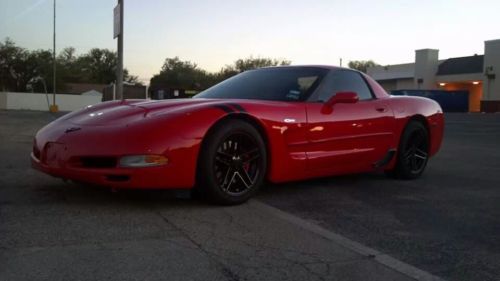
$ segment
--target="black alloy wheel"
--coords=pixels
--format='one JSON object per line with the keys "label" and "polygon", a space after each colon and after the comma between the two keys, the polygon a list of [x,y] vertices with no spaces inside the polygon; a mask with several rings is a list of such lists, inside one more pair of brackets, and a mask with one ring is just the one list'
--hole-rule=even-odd
{"label": "black alloy wheel", "polygon": [[262,157],[261,152],[252,136],[246,134],[241,132],[236,132],[228,137],[218,146],[213,166],[218,185],[221,190],[231,196],[240,196],[249,190],[254,184],[261,170],[259,158]]}
{"label": "black alloy wheel", "polygon": [[389,173],[397,178],[406,179],[414,179],[420,177],[424,171],[429,158],[429,150],[430,146],[429,141],[429,134],[427,129],[421,122],[415,121],[411,121],[406,127],[402,135],[397,155],[397,161],[395,169]]}
{"label": "black alloy wheel", "polygon": [[254,195],[262,184],[267,166],[267,158],[265,146],[261,136],[255,127],[244,121],[240,120],[226,120],[216,126],[204,142],[200,156],[199,169],[197,180],[197,188],[205,195],[209,198],[218,203],[228,205],[243,203]]}
{"label": "black alloy wheel", "polygon": [[408,168],[412,174],[416,174],[420,173],[424,169],[428,159],[428,146],[427,135],[424,130],[414,130],[410,136],[405,148],[403,152],[403,157],[404,165],[408,167]]}

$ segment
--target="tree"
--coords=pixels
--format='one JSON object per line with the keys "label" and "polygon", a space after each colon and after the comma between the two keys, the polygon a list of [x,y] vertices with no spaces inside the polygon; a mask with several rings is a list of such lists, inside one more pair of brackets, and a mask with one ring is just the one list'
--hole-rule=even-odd
{"label": "tree", "polygon": [[155,87],[156,86],[194,90],[203,90],[212,86],[226,79],[244,71],[262,67],[282,65],[289,65],[291,61],[266,58],[255,58],[251,57],[244,59],[238,59],[231,65],[227,65],[218,72],[212,73],[206,71],[198,68],[196,64],[189,61],[182,61],[177,57],[164,59],[165,61],[161,69],[159,74],[154,75],[150,82],[151,86]]}
{"label": "tree", "polygon": [[116,76],[117,58],[116,53],[106,49],[93,48],[87,53],[77,58],[76,63],[80,68],[82,72],[82,80],[88,82],[93,83],[104,84],[108,84],[115,81]]}
{"label": "tree", "polygon": [[[59,56],[60,63],[63,67],[64,71],[61,75],[64,77],[66,82],[83,83],[110,84],[116,80],[117,58],[117,53],[107,49],[92,48],[88,53],[76,57],[74,54],[74,48],[69,47],[63,50]],[[128,70],[124,68],[124,80],[129,83],[140,84],[137,76],[130,75]]]}
{"label": "tree", "polygon": [[366,73],[369,67],[378,66],[378,64],[371,60],[365,61],[358,61],[354,60],[356,61],[351,61],[348,63],[348,67],[352,69],[355,69],[362,72]]}
{"label": "tree", "polygon": [[251,56],[245,59],[239,59],[235,61],[232,65],[227,65],[219,71],[216,75],[221,81],[226,79],[237,74],[245,71],[264,67],[290,65],[292,61],[282,59],[260,58],[254,58]]}
{"label": "tree", "polygon": [[136,85],[144,86],[143,85],[143,84],[140,80],[139,82],[139,77],[135,75],[130,75],[128,69],[125,68],[124,71],[124,78],[125,82],[130,83]]}
{"label": "tree", "polygon": [[[21,91],[46,92],[44,91],[53,92],[54,83],[53,78],[53,55],[51,51],[47,50],[36,50],[34,51],[28,52],[24,64],[25,64],[26,72],[24,76],[21,76],[25,79],[19,81],[26,87]],[[64,89],[64,83],[62,77],[56,74],[56,87],[58,92]],[[29,84],[33,88],[27,89]],[[57,65],[57,59],[56,62]]]}
{"label": "tree", "polygon": [[251,55],[249,58],[236,60],[233,67],[236,71],[240,72],[244,72],[245,71],[264,67],[277,66],[290,65],[292,61],[285,60],[266,58],[253,58]]}
{"label": "tree", "polygon": [[0,42],[0,88],[4,91],[9,90],[14,91],[18,91],[22,89],[22,82],[18,79],[26,72],[24,68],[25,68],[24,61],[26,59],[27,53],[25,49],[15,46],[15,43],[8,38],[6,38],[4,42]]}
{"label": "tree", "polygon": [[[45,90],[40,80],[45,82],[49,92],[53,92],[53,58],[51,50],[37,50],[29,51],[23,48],[16,46],[14,42],[7,38],[4,42],[0,42],[0,90],[7,91],[32,91],[42,92]],[[87,54],[77,55],[74,48],[69,47],[62,50],[59,54],[56,59],[57,74],[56,79],[57,91],[64,90],[65,83],[89,83],[108,84],[116,80],[117,57],[115,52],[107,49],[93,48]],[[130,83],[139,84],[138,77],[130,74],[127,69],[124,69],[124,80]]]}
{"label": "tree", "polygon": [[[53,59],[51,51],[45,50],[40,50],[28,51],[15,45],[8,37],[3,43],[0,43],[0,88],[4,91],[15,91],[22,92],[31,90],[44,92],[45,88],[41,81],[46,84],[46,88],[50,93],[53,89]],[[58,89],[62,88],[62,82],[58,84]],[[29,85],[33,88],[28,89]],[[61,82],[61,78],[57,80]]]}
{"label": "tree", "polygon": [[161,69],[159,74],[154,75],[151,79],[150,84],[153,85],[166,85],[171,88],[192,89],[198,90],[206,88],[211,82],[210,75],[205,71],[198,68],[196,64],[189,61],[182,61],[177,57],[164,59],[165,61]]}
{"label": "tree", "polygon": [[74,83],[79,83],[85,81],[85,79],[81,65],[79,65],[78,59],[75,48],[71,47],[67,47],[61,51],[57,58],[57,76],[61,77],[62,80],[67,83],[71,82]]}

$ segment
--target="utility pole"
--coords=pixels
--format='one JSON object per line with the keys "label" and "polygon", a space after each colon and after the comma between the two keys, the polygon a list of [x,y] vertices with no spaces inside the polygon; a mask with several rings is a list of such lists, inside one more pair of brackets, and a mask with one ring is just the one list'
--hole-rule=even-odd
{"label": "utility pole", "polygon": [[[124,9],[124,0],[118,0],[118,4],[115,8],[114,14],[115,18],[115,38],[118,37],[117,53],[118,59],[117,63],[116,84],[116,99],[123,99],[123,43],[123,39]],[[119,13],[119,19],[117,19],[117,13]],[[117,24],[119,24],[118,31],[117,28]]]}
{"label": "utility pole", "polygon": [[340,58],[340,67],[342,67],[342,58]]}
{"label": "utility pole", "polygon": [[50,112],[58,112],[58,107],[56,104],[56,0],[53,0],[53,102],[49,109]]}

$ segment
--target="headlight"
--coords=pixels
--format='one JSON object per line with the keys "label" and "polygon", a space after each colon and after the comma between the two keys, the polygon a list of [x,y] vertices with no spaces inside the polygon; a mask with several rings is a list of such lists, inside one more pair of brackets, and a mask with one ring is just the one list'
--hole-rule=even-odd
{"label": "headlight", "polygon": [[129,156],[125,156],[119,159],[119,165],[122,167],[144,167],[159,166],[163,165],[168,164],[168,160],[169,159],[164,156],[160,155],[133,155]]}

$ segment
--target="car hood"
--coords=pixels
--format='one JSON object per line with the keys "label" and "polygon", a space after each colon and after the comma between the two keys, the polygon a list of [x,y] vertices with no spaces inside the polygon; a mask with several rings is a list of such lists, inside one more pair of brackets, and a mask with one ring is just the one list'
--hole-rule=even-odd
{"label": "car hood", "polygon": [[182,113],[191,111],[209,104],[217,104],[222,100],[199,99],[174,99],[172,100],[127,100],[116,102],[98,104],[70,114],[66,119],[70,122],[76,125],[91,125],[95,126],[114,125],[125,125],[150,117],[167,114]]}

